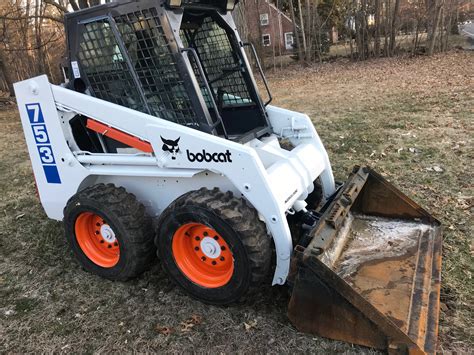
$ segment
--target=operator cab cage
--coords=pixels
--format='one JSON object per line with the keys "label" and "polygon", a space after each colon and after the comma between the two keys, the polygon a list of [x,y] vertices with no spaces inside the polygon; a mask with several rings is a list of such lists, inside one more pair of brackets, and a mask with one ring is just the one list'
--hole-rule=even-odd
{"label": "operator cab cage", "polygon": [[265,109],[265,104],[257,91],[257,86],[244,51],[245,44],[240,40],[231,13],[236,1],[222,0],[218,1],[176,0],[122,0],[66,14],[69,68],[67,74],[69,78],[68,87],[77,91],[84,92],[101,99],[199,130],[243,142],[271,132]]}

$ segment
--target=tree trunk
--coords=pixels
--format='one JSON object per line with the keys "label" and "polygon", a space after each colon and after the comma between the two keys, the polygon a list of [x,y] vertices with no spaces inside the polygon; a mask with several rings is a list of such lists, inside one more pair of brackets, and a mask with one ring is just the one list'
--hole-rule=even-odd
{"label": "tree trunk", "polygon": [[312,60],[313,37],[313,31],[312,14],[310,0],[306,0],[305,2],[306,16],[306,32],[305,30],[306,36],[307,49],[305,57],[308,62]]}
{"label": "tree trunk", "polygon": [[428,55],[432,55],[434,52],[438,28],[440,20],[441,8],[442,10],[443,5],[442,0],[434,0],[432,6],[432,12],[431,10],[432,16],[430,30],[428,34],[428,49],[427,51]]}
{"label": "tree trunk", "polygon": [[[265,56],[265,49],[263,45],[263,41],[262,38],[263,34],[262,30],[262,26],[260,26],[260,16],[258,11],[250,11],[250,13],[254,13],[256,18],[256,22],[258,27],[258,37],[256,41],[255,45],[259,59],[263,68],[266,68],[267,59]],[[256,0],[257,3],[253,6],[259,6],[258,2],[264,0]],[[249,36],[251,36],[251,32],[250,31]],[[249,13],[249,10],[245,12]]]}
{"label": "tree trunk", "polygon": [[35,20],[34,29],[35,33],[36,55],[36,75],[44,74],[44,55],[42,45],[42,23],[41,12],[42,4],[41,0],[35,0]]}
{"label": "tree trunk", "polygon": [[390,0],[386,0],[386,10],[385,17],[384,44],[384,50],[385,56],[389,56],[390,52],[389,49],[389,45],[388,38],[390,30],[390,17],[391,19],[390,12],[391,4]]}
{"label": "tree trunk", "polygon": [[374,16],[375,24],[374,22],[375,28],[374,49],[374,53],[375,57],[379,57],[380,55],[380,0],[375,0],[375,18]]}
{"label": "tree trunk", "polygon": [[392,56],[394,55],[396,43],[396,37],[398,30],[398,24],[400,5],[400,0],[395,0],[391,24],[390,37],[389,55]]}
{"label": "tree trunk", "polygon": [[[285,46],[285,50],[286,48],[286,43],[284,39],[282,37],[282,31],[283,33],[282,26],[281,15],[279,11],[277,15],[278,23],[278,37],[279,41],[278,48],[278,52],[280,68],[281,69],[283,68],[282,61],[282,46]],[[276,0],[276,6],[279,10],[280,9],[280,5],[278,0]]]}
{"label": "tree trunk", "polygon": [[417,50],[418,44],[419,35],[419,31],[418,20],[416,20],[415,25],[415,30],[414,28],[415,35],[413,43],[412,54],[413,55],[415,55]]}
{"label": "tree trunk", "polygon": [[3,51],[1,47],[0,48],[0,71],[2,74],[8,88],[9,94],[12,97],[14,97],[14,91],[12,77],[11,79],[10,73],[7,67],[6,58]]}
{"label": "tree trunk", "polygon": [[443,7],[441,11],[440,18],[440,25],[439,44],[439,51],[444,52],[445,50],[445,44],[444,46],[446,35],[447,37],[446,26],[446,9]]}
{"label": "tree trunk", "polygon": [[306,57],[307,51],[306,33],[302,13],[301,0],[297,0],[298,6],[299,17],[300,23],[300,27],[302,35],[302,39],[303,49]]}
{"label": "tree trunk", "polygon": [[302,48],[296,19],[294,6],[292,1],[289,2],[291,16],[293,24],[294,36],[295,42],[296,40],[296,45],[298,53],[298,58],[300,62],[304,62],[303,53],[303,48]]}
{"label": "tree trunk", "polygon": [[362,0],[362,15],[361,19],[362,23],[362,42],[364,57],[366,60],[369,56],[369,47],[370,39],[369,35],[367,17],[368,13],[368,9],[367,0]]}
{"label": "tree trunk", "polygon": [[365,13],[363,9],[363,4],[360,5],[360,8],[358,8],[358,1],[354,1],[354,8],[356,9],[355,18],[355,32],[356,36],[357,58],[359,60],[365,60],[364,37],[365,33],[364,32],[364,25],[363,25]]}

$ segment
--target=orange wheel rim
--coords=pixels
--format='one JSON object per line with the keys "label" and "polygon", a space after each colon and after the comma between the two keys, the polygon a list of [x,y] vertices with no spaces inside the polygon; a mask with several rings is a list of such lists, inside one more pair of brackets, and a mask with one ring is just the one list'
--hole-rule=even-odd
{"label": "orange wheel rim", "polygon": [[208,288],[217,288],[226,285],[232,277],[234,269],[234,262],[232,253],[224,238],[213,229],[205,225],[198,223],[187,223],[179,228],[173,235],[172,246],[172,250],[174,258],[179,268],[185,275],[189,279],[200,286]]}
{"label": "orange wheel rim", "polygon": [[106,222],[103,218],[96,214],[89,212],[82,212],[77,218],[75,224],[75,231],[76,239],[81,249],[88,258],[97,265],[106,268],[110,268],[114,266],[118,263],[120,256],[120,249],[118,241],[112,228]]}

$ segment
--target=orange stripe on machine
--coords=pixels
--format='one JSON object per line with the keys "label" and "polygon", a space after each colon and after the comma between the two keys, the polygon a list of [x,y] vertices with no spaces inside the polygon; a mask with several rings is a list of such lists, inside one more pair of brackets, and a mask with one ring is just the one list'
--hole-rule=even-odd
{"label": "orange stripe on machine", "polygon": [[139,138],[99,122],[93,119],[88,118],[86,127],[96,132],[113,139],[131,147],[132,147],[147,153],[152,153],[153,149],[150,143]]}

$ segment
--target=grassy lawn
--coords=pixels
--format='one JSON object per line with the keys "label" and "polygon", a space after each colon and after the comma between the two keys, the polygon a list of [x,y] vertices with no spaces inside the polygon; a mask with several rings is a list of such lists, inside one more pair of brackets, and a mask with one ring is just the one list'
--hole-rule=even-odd
{"label": "grassy lawn", "polygon": [[[369,349],[298,333],[290,324],[285,316],[289,293],[285,287],[265,287],[255,303],[221,307],[208,306],[191,299],[170,283],[158,265],[137,279],[126,283],[110,282],[84,272],[74,260],[65,242],[61,224],[47,219],[36,197],[31,169],[17,111],[11,107],[0,109],[0,145],[2,156],[0,163],[0,352],[66,351],[97,352],[107,351],[230,352],[268,352],[371,353]],[[301,68],[293,67],[268,75],[276,105],[307,113],[312,119],[329,152],[336,177],[343,181],[354,164],[368,164],[384,175],[438,218],[444,225],[442,300],[440,328],[440,350],[468,351],[474,349],[473,307],[474,283],[472,225],[473,178],[474,64],[474,54],[466,52],[451,52],[430,58],[399,59],[382,59],[360,63],[338,62]]]}

